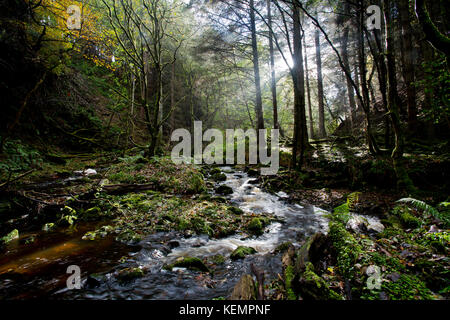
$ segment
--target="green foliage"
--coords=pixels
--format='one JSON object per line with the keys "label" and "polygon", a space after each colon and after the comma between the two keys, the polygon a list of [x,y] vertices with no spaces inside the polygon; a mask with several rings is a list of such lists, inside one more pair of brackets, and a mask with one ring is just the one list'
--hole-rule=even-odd
{"label": "green foliage", "polygon": [[448,203],[446,202],[441,203],[440,206],[444,208],[445,209],[441,212],[435,208],[427,204],[423,201],[411,198],[404,198],[399,200],[396,202],[403,203],[404,203],[416,209],[424,212],[425,214],[433,216],[438,219],[445,223],[446,227],[450,225],[450,211],[446,208],[448,208]]}
{"label": "green foliage", "polygon": [[329,236],[332,242],[337,254],[337,264],[340,273],[344,276],[348,278],[352,278],[354,274],[354,266],[359,257],[362,252],[361,247],[354,237],[349,233],[341,223],[337,222],[331,222],[330,227]]}
{"label": "green foliage", "polygon": [[332,219],[333,219],[342,223],[345,225],[349,221],[351,217],[350,212],[358,202],[359,200],[360,192],[355,192],[350,194],[347,198],[347,202],[335,208],[333,212]]}
{"label": "green foliage", "polygon": [[73,209],[73,208],[66,206],[60,210],[63,212],[59,220],[59,223],[63,225],[67,225],[71,226],[75,223],[73,222],[78,219],[76,210]]}
{"label": "green foliage", "polygon": [[422,87],[428,95],[432,97],[430,109],[424,107],[423,111],[426,119],[437,123],[450,117],[450,74],[448,70],[445,56],[441,55],[439,58],[434,60],[423,63],[425,74],[423,79],[416,82],[416,86],[421,89]]}
{"label": "green foliage", "polygon": [[43,163],[43,159],[41,154],[35,149],[25,144],[23,144],[21,140],[6,140],[4,147],[4,152],[3,157],[0,162],[0,178],[4,179],[8,177],[9,173],[18,172],[26,170],[29,170],[34,167],[39,167]]}
{"label": "green foliage", "polygon": [[393,214],[398,217],[401,222],[405,227],[410,228],[417,228],[421,226],[422,225],[422,221],[418,218],[413,215],[411,209],[405,206],[401,205],[400,206],[396,206],[393,210]]}
{"label": "green foliage", "polygon": [[8,243],[15,239],[18,239],[19,237],[19,231],[16,229],[15,229],[8,234],[1,238],[0,239],[0,243]]}

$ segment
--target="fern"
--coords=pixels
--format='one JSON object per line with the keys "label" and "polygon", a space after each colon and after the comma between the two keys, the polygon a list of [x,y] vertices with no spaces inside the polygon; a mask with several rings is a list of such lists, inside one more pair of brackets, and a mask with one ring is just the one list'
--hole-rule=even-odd
{"label": "fern", "polygon": [[[426,214],[431,215],[439,219],[445,223],[446,225],[450,225],[450,221],[448,213],[448,211],[440,212],[436,209],[423,201],[412,198],[404,198],[397,201],[399,203],[403,203],[407,205],[409,205],[417,209],[422,211]],[[447,207],[448,203],[443,203],[439,204],[446,207]]]}

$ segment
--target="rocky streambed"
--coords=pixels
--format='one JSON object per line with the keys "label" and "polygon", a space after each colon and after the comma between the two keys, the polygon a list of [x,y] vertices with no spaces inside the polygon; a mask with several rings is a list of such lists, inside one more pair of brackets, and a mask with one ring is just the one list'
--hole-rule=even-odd
{"label": "rocky streambed", "polygon": [[[226,166],[215,172],[221,176],[222,181],[215,184],[215,191],[228,194],[224,197],[236,210],[236,214],[252,214],[255,232],[249,234],[240,232],[224,237],[216,238],[206,235],[191,235],[176,231],[154,233],[132,246],[118,243],[110,234],[94,242],[81,239],[88,229],[92,227],[92,223],[80,223],[75,230],[69,232],[62,230],[39,237],[39,241],[23,249],[18,243],[10,245],[5,255],[0,260],[0,296],[9,299],[33,297],[44,297],[54,299],[218,299],[229,297],[242,275],[251,273],[251,266],[263,272],[268,285],[283,274],[282,255],[288,244],[297,249],[311,236],[319,232],[326,233],[328,229],[328,212],[314,206],[302,206],[290,203],[285,193],[272,194],[261,190],[256,178],[252,178],[246,173]],[[70,291],[66,286],[66,269],[70,264],[79,266],[82,273],[82,289]],[[266,287],[265,295],[269,297],[273,295],[270,285]],[[212,192],[211,197],[218,196]]]}

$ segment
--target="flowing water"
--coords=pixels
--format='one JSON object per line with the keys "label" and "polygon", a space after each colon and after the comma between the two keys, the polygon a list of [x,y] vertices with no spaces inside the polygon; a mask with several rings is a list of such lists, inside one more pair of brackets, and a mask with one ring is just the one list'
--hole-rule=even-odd
{"label": "flowing water", "polygon": [[[0,298],[45,297],[53,299],[209,299],[228,296],[241,276],[249,272],[251,263],[264,271],[266,280],[275,279],[281,271],[281,256],[272,252],[279,244],[289,241],[298,247],[307,237],[319,231],[326,232],[328,224],[325,211],[313,206],[304,207],[289,203],[286,193],[270,194],[261,190],[253,179],[244,172],[236,171],[228,167],[223,167],[227,180],[222,183],[230,186],[234,192],[228,197],[232,204],[247,212],[272,214],[276,221],[267,226],[263,235],[243,238],[243,235],[236,235],[221,239],[211,239],[207,236],[197,236],[186,238],[175,232],[153,234],[140,243],[138,248],[132,248],[115,243],[110,238],[94,243],[80,240],[84,231],[83,226],[71,234],[54,238],[50,241],[42,240],[43,244],[33,244],[25,254],[9,249],[8,254],[0,260]],[[171,263],[180,257],[196,257],[209,260],[216,255],[223,255],[227,260],[213,268],[214,272],[207,274],[176,267],[171,271],[163,270],[163,265]],[[71,264],[80,266],[84,285],[81,290],[69,290],[65,288],[65,280],[68,276],[64,270]],[[144,276],[128,283],[121,283],[114,275],[116,271],[127,267],[140,267],[146,271]],[[246,246],[255,248],[258,253],[233,262],[228,255],[239,246]],[[103,272],[98,281],[93,285],[85,280],[89,274]],[[117,266],[120,256],[128,256],[128,260]]]}

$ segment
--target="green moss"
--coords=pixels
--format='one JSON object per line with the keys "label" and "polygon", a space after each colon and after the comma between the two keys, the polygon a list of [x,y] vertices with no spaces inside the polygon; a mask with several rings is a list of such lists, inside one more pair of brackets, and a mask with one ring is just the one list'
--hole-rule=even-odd
{"label": "green moss", "polygon": [[378,252],[371,252],[366,256],[370,259],[369,260],[366,264],[371,265],[384,266],[388,272],[400,272],[405,270],[405,266],[401,263],[399,259],[393,256],[391,257],[384,255],[383,255]]}
{"label": "green moss", "polygon": [[220,172],[221,173],[215,173],[211,175],[211,179],[214,181],[225,181],[226,179],[226,175],[224,173]]}
{"label": "green moss", "polygon": [[120,282],[128,282],[138,278],[144,277],[145,273],[142,269],[138,268],[127,268],[120,271],[119,272],[117,276],[117,278],[119,281]]}
{"label": "green moss", "polygon": [[233,214],[240,215],[244,214],[244,211],[241,209],[236,207],[230,206],[229,206],[227,210],[231,213]]}
{"label": "green moss", "polygon": [[237,248],[231,253],[230,258],[233,260],[243,259],[246,257],[244,256],[251,255],[257,253],[257,252],[254,248],[248,247],[240,246]]}
{"label": "green moss", "polygon": [[215,264],[220,265],[225,263],[225,257],[219,254],[217,255],[215,255],[211,257],[211,261]]}
{"label": "green moss", "polygon": [[247,229],[252,233],[257,235],[261,235],[263,233],[264,225],[261,219],[259,218],[253,218],[248,225]]}
{"label": "green moss", "polygon": [[433,299],[432,293],[426,286],[424,282],[420,280],[417,276],[404,274],[396,281],[384,282],[382,285],[382,289],[388,296],[392,300],[428,300]]}
{"label": "green moss", "polygon": [[354,274],[354,266],[362,252],[361,246],[359,244],[355,239],[345,228],[342,224],[335,222],[331,222],[330,227],[329,236],[336,251],[337,255],[337,265],[340,273],[345,277],[349,279],[353,278]]}
{"label": "green moss", "polygon": [[287,250],[288,250],[288,249],[292,244],[292,242],[285,242],[283,243],[282,243],[275,248],[274,252],[277,253],[281,253]]}
{"label": "green moss", "polygon": [[287,266],[284,273],[285,285],[286,294],[287,300],[297,300],[297,297],[292,288],[292,282],[295,276],[294,269],[294,267],[290,265],[291,266]]}
{"label": "green moss", "polygon": [[403,225],[408,228],[415,228],[420,227],[422,223],[420,219],[419,219],[412,214],[412,210],[406,206],[402,205],[398,206],[396,206],[393,210],[393,214],[397,216],[402,224]]}
{"label": "green moss", "polygon": [[301,277],[301,281],[300,292],[304,298],[312,299],[317,300],[342,300],[342,296],[330,289],[328,285],[324,279],[315,273],[313,264],[310,262],[306,262],[306,268]]}

